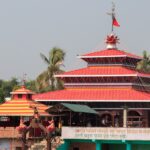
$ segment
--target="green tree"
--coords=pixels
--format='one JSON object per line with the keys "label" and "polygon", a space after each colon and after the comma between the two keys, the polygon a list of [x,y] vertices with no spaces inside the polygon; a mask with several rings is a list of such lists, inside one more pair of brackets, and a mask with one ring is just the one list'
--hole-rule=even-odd
{"label": "green tree", "polygon": [[14,86],[18,85],[18,82],[16,78],[12,78],[12,79],[7,81],[3,81],[2,86],[3,91],[4,93],[4,97],[10,97],[10,92],[12,92],[14,87]]}
{"label": "green tree", "polygon": [[26,84],[25,82],[26,87],[32,91],[36,92],[37,91],[36,86],[36,81],[34,80],[28,80],[30,81],[26,81]]}
{"label": "green tree", "polygon": [[14,87],[18,84],[18,82],[16,78],[12,78],[12,79],[7,81],[5,80],[0,80],[0,104],[2,101],[3,103],[6,97],[10,97],[10,92],[12,92]]}
{"label": "green tree", "polygon": [[36,82],[38,90],[40,91],[44,90],[43,91],[62,89],[63,88],[63,84],[61,80],[54,77],[55,74],[63,72],[60,68],[60,66],[61,66],[65,56],[65,52],[62,49],[55,47],[51,49],[49,53],[49,56],[47,57],[43,54],[41,53],[40,55],[43,60],[47,65],[48,66],[47,69],[38,76]]}
{"label": "green tree", "polygon": [[4,102],[4,93],[2,88],[0,88],[0,104]]}
{"label": "green tree", "polygon": [[150,54],[149,56],[145,50],[143,53],[143,59],[137,63],[136,69],[141,72],[148,73],[150,73]]}

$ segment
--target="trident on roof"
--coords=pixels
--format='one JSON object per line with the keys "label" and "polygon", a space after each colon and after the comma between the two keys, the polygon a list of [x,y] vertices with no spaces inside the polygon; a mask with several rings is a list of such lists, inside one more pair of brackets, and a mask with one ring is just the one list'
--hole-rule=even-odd
{"label": "trident on roof", "polygon": [[22,86],[25,86],[26,78],[27,74],[25,73],[24,72],[22,82]]}
{"label": "trident on roof", "polygon": [[112,4],[112,12],[110,13],[106,13],[112,17],[112,31],[111,29],[112,33],[114,29],[114,26],[119,27],[120,26],[118,22],[115,17],[115,5],[113,1]]}

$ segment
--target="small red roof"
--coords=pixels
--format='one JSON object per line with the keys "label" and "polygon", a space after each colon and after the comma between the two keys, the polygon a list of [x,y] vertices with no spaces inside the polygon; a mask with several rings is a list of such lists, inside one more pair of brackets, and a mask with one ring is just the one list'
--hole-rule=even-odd
{"label": "small red roof", "polygon": [[105,49],[107,50],[103,50],[90,53],[83,55],[80,56],[80,58],[91,58],[96,57],[94,58],[101,57],[129,57],[138,59],[142,59],[142,57],[129,53],[122,50],[114,49]]}
{"label": "small red roof", "polygon": [[135,70],[130,69],[126,67],[120,66],[90,66],[90,67],[79,69],[71,71],[66,72],[62,74],[56,75],[56,77],[87,77],[94,76],[98,77],[99,76],[141,76],[150,77],[150,74],[148,74],[140,73]]}
{"label": "small red roof", "polygon": [[34,94],[34,92],[28,89],[24,86],[22,86],[22,87],[10,93],[13,94]]}
{"label": "small red roof", "polygon": [[41,94],[34,95],[33,99],[34,98],[37,101],[76,101],[87,101],[94,102],[92,101],[100,102],[104,101],[105,103],[107,99],[108,102],[113,101],[121,102],[124,101],[128,101],[132,102],[137,101],[150,101],[150,93],[143,92],[139,91],[136,90],[131,87],[97,87],[89,88],[83,87],[80,87],[76,88],[70,88],[62,90],[50,92],[45,93]]}

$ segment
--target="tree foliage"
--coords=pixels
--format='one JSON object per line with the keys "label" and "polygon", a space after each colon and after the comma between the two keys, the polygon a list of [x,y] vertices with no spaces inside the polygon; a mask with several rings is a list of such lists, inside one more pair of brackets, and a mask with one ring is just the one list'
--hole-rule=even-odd
{"label": "tree foliage", "polygon": [[54,77],[54,75],[60,73],[64,71],[60,69],[61,66],[65,56],[65,52],[62,49],[55,47],[51,49],[49,53],[49,56],[47,57],[43,54],[41,53],[40,55],[43,60],[47,65],[47,69],[44,71],[37,77],[36,82],[36,86],[39,92],[43,92],[51,90],[54,90],[63,89],[63,82],[59,79]]}
{"label": "tree foliage", "polygon": [[150,54],[149,56],[145,50],[143,53],[143,59],[137,63],[136,69],[141,72],[148,73],[150,73]]}
{"label": "tree foliage", "polygon": [[12,78],[11,80],[6,80],[8,81],[2,80],[0,80],[0,103],[2,103],[6,100],[3,100],[7,97],[10,97],[10,92],[13,90],[14,86],[18,85],[18,82],[16,78]]}

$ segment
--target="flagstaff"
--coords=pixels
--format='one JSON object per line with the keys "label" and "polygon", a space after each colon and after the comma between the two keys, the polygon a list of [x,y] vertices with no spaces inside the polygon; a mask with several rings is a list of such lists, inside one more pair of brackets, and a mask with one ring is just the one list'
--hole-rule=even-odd
{"label": "flagstaff", "polygon": [[117,20],[116,21],[115,12],[115,5],[113,1],[112,3],[112,8],[111,13],[108,12],[107,14],[111,16],[112,20],[112,25],[111,30],[112,34],[114,30],[114,26],[119,27],[120,27],[120,26]]}

